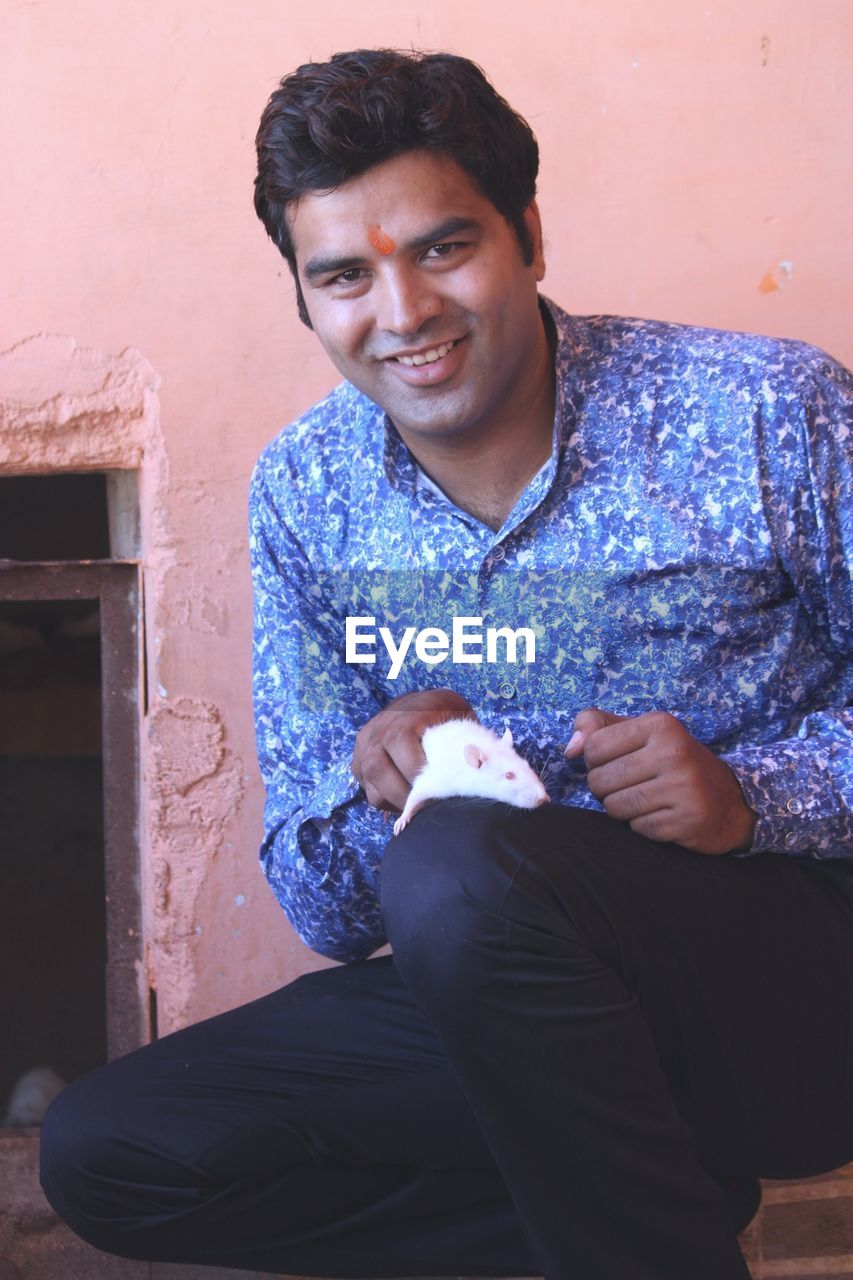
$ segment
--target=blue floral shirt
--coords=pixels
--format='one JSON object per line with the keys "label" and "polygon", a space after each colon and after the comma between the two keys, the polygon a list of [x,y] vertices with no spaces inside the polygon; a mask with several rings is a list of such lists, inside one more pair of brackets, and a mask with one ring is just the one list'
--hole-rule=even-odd
{"label": "blue floral shirt", "polygon": [[258,753],[267,792],[261,862],[273,891],[301,938],[313,949],[341,961],[366,956],[383,944],[377,885],[389,829],[349,772],[356,731],[392,698],[421,688],[452,687],[467,698],[482,721],[499,731],[509,725],[518,748],[545,778],[552,801],[600,809],[587,788],[583,763],[562,757],[577,712],[589,705],[626,715],[666,709],[731,766],[758,818],[752,850],[821,858],[853,858],[850,649],[853,619],[849,472],[853,377],[821,350],[803,343],[632,319],[570,316],[543,299],[556,327],[557,402],[551,458],[526,487],[497,533],[452,503],[422,472],[383,410],[346,382],[280,434],[264,451],[252,476],[249,535],[255,595],[254,689]]}

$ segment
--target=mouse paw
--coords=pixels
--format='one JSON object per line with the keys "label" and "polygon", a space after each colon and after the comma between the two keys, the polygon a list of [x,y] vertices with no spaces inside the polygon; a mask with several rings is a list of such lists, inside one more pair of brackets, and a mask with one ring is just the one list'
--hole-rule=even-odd
{"label": "mouse paw", "polygon": [[394,824],[393,831],[394,835],[398,835],[408,824],[410,820],[410,816],[403,812]]}

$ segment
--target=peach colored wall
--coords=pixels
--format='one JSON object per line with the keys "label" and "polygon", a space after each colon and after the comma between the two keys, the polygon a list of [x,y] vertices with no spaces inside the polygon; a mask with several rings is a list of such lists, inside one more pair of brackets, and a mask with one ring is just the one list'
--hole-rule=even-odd
{"label": "peach colored wall", "polygon": [[[576,312],[611,311],[803,337],[853,361],[850,309],[853,280],[851,173],[853,17],[849,0],[525,0],[433,0],[429,3],[260,0],[239,4],[218,0],[43,0],[0,9],[0,173],[0,352],[36,332],[62,333],[107,354],[137,347],[160,375],[160,420],[169,474],[162,515],[169,541],[156,616],[149,616],[154,773],[149,779],[146,849],[151,856],[154,825],[172,862],[171,931],[152,930],[151,970],[160,976],[160,1007],[165,1027],[232,1005],[320,962],[297,942],[270,896],[256,863],[262,797],[254,758],[249,685],[250,598],[244,516],[247,481],[256,454],[275,431],[337,380],[314,337],[297,322],[290,280],[250,207],[254,132],[261,109],[279,77],[298,63],[342,48],[381,44],[449,49],[474,57],[537,130],[542,152],[540,195],[550,260],[545,290]],[[180,810],[174,784],[181,742],[195,743],[215,775],[227,771],[214,839],[192,865],[192,804]],[[147,867],[149,923],[160,888]]]}

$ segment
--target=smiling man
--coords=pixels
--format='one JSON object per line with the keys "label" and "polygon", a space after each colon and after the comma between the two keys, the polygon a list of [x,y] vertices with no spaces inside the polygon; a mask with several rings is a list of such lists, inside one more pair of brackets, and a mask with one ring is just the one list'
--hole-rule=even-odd
{"label": "smiling man", "polygon": [[[300,68],[273,93],[259,127],[255,208],[293,271],[299,308],[345,381],[268,445],[252,477],[256,737],[267,793],[261,862],[275,895],[305,943],[342,964],[158,1042],[73,1083],[49,1109],[43,1132],[42,1181],[49,1200],[84,1239],[127,1256],[319,1276],[532,1275],[554,1280],[748,1280],[736,1235],[758,1205],[758,1178],[817,1174],[853,1159],[853,856],[850,809],[849,459],[851,376],[827,355],[803,344],[638,320],[571,316],[538,292],[545,268],[535,190],[539,154],[531,130],[467,59],[366,49]],[[548,781],[552,803],[530,811],[462,798],[429,805],[393,840],[385,819],[406,804],[428,726],[458,716],[504,726]],[[535,663],[427,662],[449,617],[535,638]],[[347,638],[365,620],[391,634],[424,636],[419,664],[348,661]]]}
{"label": "smiling man", "polygon": [[[544,275],[541,228],[533,199],[522,214],[525,243],[532,247],[523,258],[516,232],[450,155],[417,151],[394,156],[332,191],[301,196],[291,214],[290,227],[304,299],[314,330],[335,365],[354,386],[383,408],[420,464],[452,497],[454,488],[498,527],[520,489],[550,455],[554,412],[554,362],[538,304],[537,284]],[[380,226],[385,239],[377,249],[369,231]]]}

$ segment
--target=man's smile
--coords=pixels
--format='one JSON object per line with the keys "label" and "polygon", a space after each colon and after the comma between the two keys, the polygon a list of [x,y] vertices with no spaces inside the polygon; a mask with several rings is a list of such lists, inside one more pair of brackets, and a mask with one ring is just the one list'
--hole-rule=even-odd
{"label": "man's smile", "polygon": [[404,352],[399,352],[388,358],[397,360],[407,365],[420,365],[426,363],[431,363],[447,355],[455,343],[451,341],[434,346],[427,349],[420,349],[416,351]]}
{"label": "man's smile", "polygon": [[456,374],[464,362],[465,338],[450,341],[417,349],[410,349],[385,358],[383,363],[409,386],[430,386],[447,380]]}

